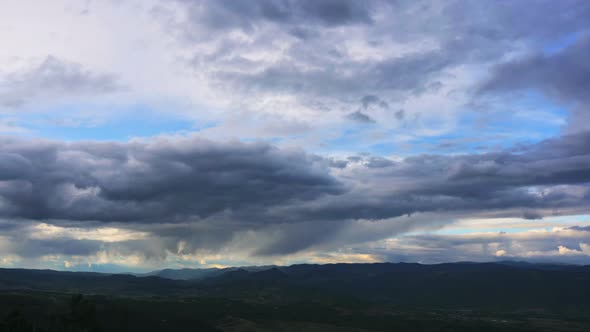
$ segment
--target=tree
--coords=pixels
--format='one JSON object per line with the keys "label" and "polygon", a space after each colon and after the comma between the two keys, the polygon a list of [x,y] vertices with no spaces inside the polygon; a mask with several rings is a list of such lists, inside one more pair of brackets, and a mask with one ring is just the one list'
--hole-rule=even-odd
{"label": "tree", "polygon": [[27,320],[21,312],[17,310],[14,310],[6,316],[3,321],[0,325],[0,331],[5,332],[33,332],[33,328],[31,324]]}

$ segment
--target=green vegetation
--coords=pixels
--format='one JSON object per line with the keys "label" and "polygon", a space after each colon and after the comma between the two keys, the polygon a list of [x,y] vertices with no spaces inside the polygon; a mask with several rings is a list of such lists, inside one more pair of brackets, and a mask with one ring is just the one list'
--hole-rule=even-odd
{"label": "green vegetation", "polygon": [[352,265],[340,264],[327,266],[306,265],[252,272],[232,270],[205,280],[172,280],[153,277],[141,277],[25,270],[0,270],[0,331],[22,332],[85,331],[90,332],[147,331],[373,331],[590,331],[589,271],[587,267],[526,267],[497,264],[454,264],[427,266],[402,264]]}
{"label": "green vegetation", "polygon": [[531,309],[518,311],[460,310],[395,306],[345,299],[336,303],[333,298],[318,296],[312,301],[300,301],[285,303],[250,301],[242,299],[198,298],[126,297],[96,295],[85,296],[57,293],[23,291],[0,294],[0,314],[4,317],[0,326],[0,331],[20,332],[45,331],[86,331],[90,332],[109,331],[409,331],[588,331],[590,327],[590,318],[585,312],[555,312]]}

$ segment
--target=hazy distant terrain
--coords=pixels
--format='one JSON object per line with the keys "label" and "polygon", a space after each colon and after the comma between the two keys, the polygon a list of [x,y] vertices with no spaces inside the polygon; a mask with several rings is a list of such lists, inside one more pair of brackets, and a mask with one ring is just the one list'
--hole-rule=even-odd
{"label": "hazy distant terrain", "polygon": [[[431,265],[409,264],[364,264],[296,265],[285,267],[261,267],[196,270],[170,270],[156,271],[147,276],[65,272],[45,270],[0,269],[0,313],[4,319],[4,330],[15,321],[21,321],[46,331],[59,330],[61,325],[79,321],[76,306],[84,306],[85,318],[95,331],[166,331],[369,331],[492,331],[496,330],[519,331],[587,331],[590,327],[590,266],[507,263],[462,263]],[[72,295],[85,294],[82,300],[72,301]]]}

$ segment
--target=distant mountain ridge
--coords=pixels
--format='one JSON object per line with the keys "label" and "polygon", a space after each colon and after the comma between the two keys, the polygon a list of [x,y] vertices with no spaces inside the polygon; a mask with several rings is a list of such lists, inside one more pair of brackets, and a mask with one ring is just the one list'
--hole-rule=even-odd
{"label": "distant mountain ridge", "polygon": [[583,267],[582,265],[551,263],[534,263],[522,261],[516,261],[478,262],[467,262],[442,263],[436,264],[404,263],[344,263],[322,264],[296,264],[288,266],[267,265],[265,266],[249,266],[218,268],[195,268],[167,269],[157,270],[142,274],[132,273],[125,273],[140,277],[149,276],[155,276],[167,279],[180,280],[204,280],[221,276],[226,273],[239,270],[243,270],[247,272],[257,272],[275,269],[288,273],[293,271],[297,271],[308,268],[316,267],[320,270],[331,270],[331,267],[340,267],[349,266],[351,271],[355,271],[359,269],[371,269],[371,267],[404,266],[427,266],[439,267],[451,265],[474,265],[481,266],[489,264],[502,265],[524,269],[553,270],[565,270]]}
{"label": "distant mountain ridge", "polygon": [[[428,265],[412,263],[332,264],[321,265],[307,264],[242,268],[163,270],[153,274],[141,276],[79,272],[63,272],[48,270],[0,269],[0,291],[24,290],[95,294],[183,297],[253,298],[277,297],[296,301],[307,301],[319,297],[351,297],[368,301],[388,302],[393,305],[469,307],[501,307],[510,306],[539,307],[590,307],[590,266],[539,264],[512,262],[474,263],[465,262]],[[181,277],[190,279],[171,279]]]}
{"label": "distant mountain ridge", "polygon": [[248,266],[238,267],[216,268],[193,268],[171,269],[167,269],[157,270],[146,273],[139,274],[135,273],[125,273],[140,277],[147,276],[155,276],[168,279],[179,280],[200,280],[219,276],[227,272],[234,271],[241,269],[250,272],[264,271],[276,267],[275,265],[269,265],[265,266]]}

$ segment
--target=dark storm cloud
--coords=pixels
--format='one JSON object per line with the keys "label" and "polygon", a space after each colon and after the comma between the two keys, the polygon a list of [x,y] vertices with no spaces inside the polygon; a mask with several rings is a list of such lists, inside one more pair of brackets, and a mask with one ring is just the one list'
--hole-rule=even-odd
{"label": "dark storm cloud", "polygon": [[5,140],[0,143],[5,158],[0,159],[1,180],[0,193],[0,212],[1,216],[43,219],[116,221],[127,220],[168,222],[191,217],[203,218],[222,212],[241,214],[262,211],[269,207],[291,201],[314,199],[322,195],[339,193],[342,189],[338,181],[329,175],[322,159],[297,151],[284,151],[265,144],[246,144],[237,142],[222,144],[196,139],[182,139],[173,141],[159,140],[149,143],[78,143],[72,144],[38,141],[21,141]]}
{"label": "dark storm cloud", "polygon": [[215,216],[248,224],[296,222],[315,220],[382,219],[420,212],[455,211],[519,210],[518,216],[540,214],[536,209],[563,209],[583,207],[590,200],[590,149],[586,143],[590,140],[590,132],[550,140],[516,150],[475,155],[444,156],[422,155],[395,161],[380,157],[360,158],[360,167],[350,165],[351,161],[338,165],[341,176],[335,176],[330,169],[335,161],[297,151],[283,150],[265,144],[219,143],[189,138],[126,143],[81,143],[71,144],[37,141],[3,140],[1,144],[4,158],[0,159],[0,214],[5,217],[37,219],[156,222],[183,222]]}
{"label": "dark storm cloud", "polygon": [[[361,156],[341,163],[297,150],[287,150],[260,143],[216,143],[194,138],[174,138],[124,143],[63,143],[6,139],[1,141],[0,176],[0,216],[15,219],[43,220],[64,225],[95,228],[98,222],[118,222],[116,226],[147,232],[159,240],[162,248],[174,253],[180,240],[188,253],[198,249],[219,250],[238,235],[251,231],[261,236],[257,255],[267,255],[292,253],[327,243],[337,243],[341,240],[353,241],[360,227],[354,220],[381,220],[419,213],[435,213],[430,219],[407,219],[407,224],[392,220],[392,227],[365,227],[363,239],[387,237],[404,229],[419,228],[446,214],[456,217],[486,215],[538,218],[553,214],[587,213],[590,202],[590,132],[585,132],[497,153],[450,156],[421,155],[396,161],[381,157]],[[35,246],[50,246],[38,242]]]}
{"label": "dark storm cloud", "polygon": [[354,173],[356,182],[366,184],[362,190],[350,192],[346,195],[324,197],[314,202],[304,203],[296,209],[290,210],[289,215],[305,219],[382,219],[422,212],[448,212],[477,214],[486,211],[504,211],[513,216],[522,217],[524,210],[530,216],[542,217],[543,214],[582,208],[590,202],[590,151],[586,142],[590,140],[589,132],[545,141],[516,151],[473,155],[446,156],[428,155],[410,157],[398,162],[387,162],[372,158],[365,161],[366,168]]}
{"label": "dark storm cloud", "polygon": [[541,214],[534,211],[524,211],[523,214],[522,218],[524,219],[533,220],[542,219],[543,217]]}
{"label": "dark storm cloud", "polygon": [[32,166],[29,160],[28,160],[19,154],[0,152],[0,181],[4,180],[8,180],[16,178],[20,178],[28,176],[32,170]]}
{"label": "dark storm cloud", "polygon": [[19,107],[29,103],[37,101],[37,98],[51,98],[63,96],[73,97],[96,94],[104,94],[122,89],[115,76],[108,74],[100,74],[89,71],[77,64],[62,60],[52,56],[48,56],[42,62],[27,69],[2,75],[0,82],[0,105],[7,107]]}

